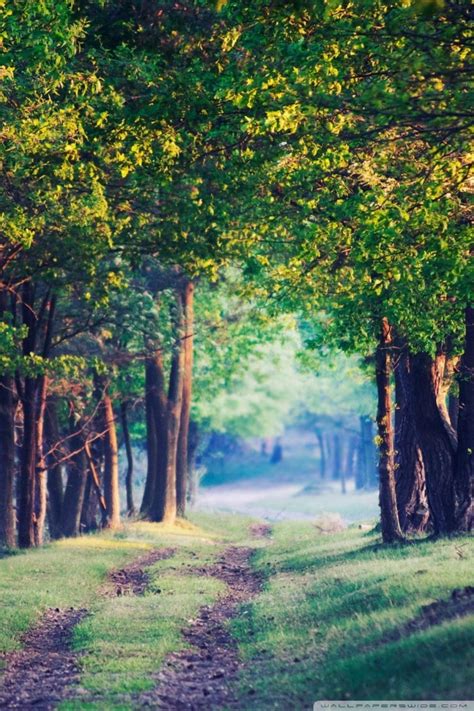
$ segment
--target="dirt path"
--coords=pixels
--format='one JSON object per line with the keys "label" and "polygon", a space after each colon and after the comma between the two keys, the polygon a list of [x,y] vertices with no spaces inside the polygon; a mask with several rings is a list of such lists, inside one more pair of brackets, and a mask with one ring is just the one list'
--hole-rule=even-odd
{"label": "dirt path", "polygon": [[70,650],[70,644],[73,628],[88,614],[85,609],[72,609],[66,610],[52,609],[47,611],[39,624],[25,634],[22,639],[23,646],[21,650],[7,655],[7,667],[3,685],[0,689],[0,708],[11,709],[26,709],[33,708],[43,711],[53,709],[66,695],[68,688],[77,682],[80,673],[77,661],[77,655]]}
{"label": "dirt path", "polygon": [[[48,711],[55,708],[60,701],[74,694],[74,686],[79,680],[80,670],[78,662],[79,655],[70,650],[73,629],[87,614],[87,610],[71,608],[67,610],[51,609],[46,612],[39,623],[22,637],[23,649],[6,655],[6,670],[0,690],[0,708],[11,709],[37,709],[41,711]],[[143,594],[149,581],[149,577],[145,569],[159,560],[172,556],[175,549],[165,548],[151,551],[132,562],[122,569],[110,572],[109,579],[113,586],[108,585],[104,590],[104,594],[112,595],[135,594]]]}
{"label": "dirt path", "polygon": [[145,569],[151,566],[160,560],[168,559],[175,554],[175,548],[164,548],[154,550],[140,557],[125,567],[111,572],[108,577],[109,584],[112,583],[112,588],[108,584],[104,589],[104,594],[108,596],[137,595],[143,595],[149,583],[149,576]]}
{"label": "dirt path", "polygon": [[153,691],[142,694],[137,700],[137,708],[147,707],[183,711],[238,708],[230,686],[240,666],[236,642],[228,632],[226,623],[237,614],[239,605],[252,599],[261,590],[262,578],[251,568],[249,560],[253,552],[252,548],[234,546],[227,549],[214,565],[196,569],[197,574],[215,577],[226,583],[228,588],[224,596],[211,606],[204,606],[191,626],[182,633],[191,648],[169,655],[162,671],[155,677],[157,684]]}

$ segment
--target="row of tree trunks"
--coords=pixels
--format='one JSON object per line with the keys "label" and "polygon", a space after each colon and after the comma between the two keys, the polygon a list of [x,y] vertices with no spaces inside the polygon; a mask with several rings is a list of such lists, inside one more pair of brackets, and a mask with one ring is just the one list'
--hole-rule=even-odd
{"label": "row of tree trunks", "polygon": [[141,512],[154,521],[173,523],[177,515],[184,516],[188,497],[190,472],[188,455],[190,448],[189,431],[192,390],[193,340],[193,303],[194,285],[186,280],[178,290],[173,316],[175,339],[171,360],[169,379],[167,389],[163,358],[160,348],[147,358],[145,374],[148,465],[145,487],[141,508]]}

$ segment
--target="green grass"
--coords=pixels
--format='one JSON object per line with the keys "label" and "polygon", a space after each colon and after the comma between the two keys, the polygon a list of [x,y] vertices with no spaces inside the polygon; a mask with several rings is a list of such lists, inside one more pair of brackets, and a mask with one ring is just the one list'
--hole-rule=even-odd
{"label": "green grass", "polygon": [[410,546],[390,548],[377,545],[376,537],[352,528],[341,534],[319,535],[310,523],[286,522],[275,527],[273,544],[257,553],[254,563],[267,577],[266,590],[231,624],[247,666],[238,683],[242,709],[260,708],[307,709],[316,699],[465,699],[473,697],[472,651],[474,643],[474,615],[448,622],[390,644],[383,637],[418,614],[422,606],[440,598],[448,598],[452,590],[472,583],[474,540],[463,539],[417,542]]}
{"label": "green grass", "polygon": [[[18,648],[22,632],[37,620],[47,607],[86,606],[90,613],[75,630],[74,645],[82,654],[81,700],[61,704],[62,711],[134,709],[133,695],[150,688],[167,654],[184,646],[181,630],[188,625],[202,605],[212,603],[223,589],[223,584],[212,578],[194,575],[191,569],[212,561],[231,543],[257,547],[253,563],[265,576],[264,590],[229,624],[238,641],[244,667],[236,685],[241,709],[309,709],[315,699],[465,699],[473,696],[472,651],[474,644],[474,615],[450,621],[390,643],[386,637],[418,614],[422,606],[449,597],[453,589],[472,584],[473,539],[463,538],[416,542],[404,547],[383,547],[375,536],[353,528],[340,533],[322,536],[312,523],[288,521],[275,525],[272,540],[249,540],[248,528],[252,518],[217,514],[195,514],[191,522],[179,522],[172,527],[140,522],[126,525],[121,531],[61,541],[40,549],[0,559],[0,652]],[[151,586],[144,596],[105,597],[102,593],[108,572],[155,547],[176,547],[175,557],[157,562],[150,570]]]}

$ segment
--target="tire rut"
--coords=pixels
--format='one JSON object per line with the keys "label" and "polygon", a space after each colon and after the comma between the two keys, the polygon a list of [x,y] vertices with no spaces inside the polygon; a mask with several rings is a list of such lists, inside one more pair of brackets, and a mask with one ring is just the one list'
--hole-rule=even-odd
{"label": "tire rut", "polygon": [[[26,709],[33,708],[39,711],[49,711],[56,708],[61,700],[74,698],[80,675],[80,654],[71,650],[73,630],[88,614],[87,609],[56,609],[48,609],[39,622],[22,636],[22,649],[4,655],[6,667],[0,688],[0,708],[11,709]],[[108,577],[108,581],[113,584],[102,591],[105,596],[131,595],[140,595],[144,593],[149,582],[149,576],[145,569],[159,560],[171,557],[176,550],[171,548],[153,550],[136,559],[122,569],[112,571]]]}
{"label": "tire rut", "polygon": [[230,683],[235,677],[240,667],[237,644],[229,632],[226,623],[237,615],[239,606],[253,598],[262,589],[262,577],[250,567],[250,559],[255,549],[232,546],[225,551],[215,564],[202,568],[197,568],[195,572],[200,575],[215,577],[225,582],[228,588],[226,592],[215,604],[202,607],[192,625],[183,632],[184,639],[190,644],[190,648],[169,655],[162,670],[155,676],[156,686],[151,692],[145,692],[135,699],[136,708],[160,708],[175,711],[191,711],[205,709],[239,708]]}

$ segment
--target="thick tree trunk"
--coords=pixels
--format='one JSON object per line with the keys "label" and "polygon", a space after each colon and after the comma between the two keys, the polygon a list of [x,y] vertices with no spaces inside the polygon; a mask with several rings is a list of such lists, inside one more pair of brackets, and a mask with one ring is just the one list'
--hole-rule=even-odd
{"label": "thick tree trunk", "polygon": [[35,543],[38,547],[43,544],[47,509],[47,466],[45,458],[45,450],[44,423],[47,399],[48,383],[48,377],[42,376],[38,379],[37,388],[37,393],[38,404],[36,418],[37,474],[35,493]]}
{"label": "thick tree trunk", "polygon": [[457,502],[456,523],[458,530],[468,532],[473,530],[474,526],[474,306],[469,306],[465,312],[466,333],[465,348],[461,363],[459,375],[459,409],[458,432],[458,446],[456,458],[455,477],[455,482]]}
{"label": "thick tree trunk", "polygon": [[[62,513],[62,523],[61,527],[64,536],[73,537],[79,535],[81,531],[81,519],[87,476],[87,465],[84,448],[84,441],[81,434],[75,434],[70,440],[71,457],[68,461],[67,468],[67,480],[64,497]],[[72,424],[71,431],[78,430],[81,426]]]}
{"label": "thick tree trunk", "polygon": [[418,441],[414,411],[414,393],[411,368],[410,355],[407,350],[402,350],[395,371],[395,389],[397,410],[395,440],[396,458],[396,489],[399,517],[402,531],[410,533],[420,533],[426,531],[429,521],[429,511],[426,490],[425,470],[421,448]]}
{"label": "thick tree trunk", "polygon": [[158,441],[158,466],[155,496],[151,512],[152,519],[159,522],[174,523],[177,512],[176,487],[176,475],[177,447],[181,414],[184,366],[183,312],[180,299],[177,300],[176,336],[170,374],[166,413],[166,435],[163,442]]}
{"label": "thick tree trunk", "polygon": [[[63,489],[62,466],[58,462],[60,456],[59,451],[50,454],[47,458],[46,464],[48,468],[47,478],[48,498],[48,525],[51,538],[56,539],[61,537],[61,519],[63,500]],[[46,406],[45,421],[45,433],[46,449],[49,451],[58,445],[60,438],[57,410],[57,404],[54,399],[49,399]]]}
{"label": "thick tree trunk", "polygon": [[24,378],[22,405],[23,409],[23,439],[21,452],[18,512],[18,539],[20,547],[27,548],[35,545],[35,509],[37,452],[36,443],[36,380],[32,378]]}
{"label": "thick tree trunk", "polygon": [[340,433],[336,431],[332,437],[333,451],[333,460],[332,479],[337,480],[341,478],[342,468],[342,444],[341,437]]}
{"label": "thick tree trunk", "polygon": [[[37,449],[36,444],[36,379],[32,377],[26,377],[21,385],[20,375],[17,373],[18,392],[22,400],[23,418],[23,438],[20,461],[20,471],[18,493],[18,538],[19,546],[25,548],[35,546],[35,502]],[[22,321],[27,330],[22,346],[23,355],[28,356],[35,353],[38,324],[34,310],[35,292],[31,282],[26,282],[22,289]]]}
{"label": "thick tree trunk", "polygon": [[[102,456],[102,443],[98,439],[93,448],[86,439],[84,448],[88,467],[88,482],[90,483],[91,493],[89,508],[87,514],[90,527],[97,527],[96,517],[97,509],[99,505],[101,516],[101,527],[104,528],[107,524],[107,508],[104,496],[102,492],[100,480],[100,471]],[[93,525],[92,521],[96,522]]]}
{"label": "thick tree trunk", "polygon": [[378,399],[377,419],[379,443],[379,500],[381,512],[381,527],[383,540],[387,543],[392,543],[403,539],[398,516],[395,485],[394,436],[392,420],[392,406],[391,383],[392,358],[391,351],[392,341],[391,328],[387,320],[383,319],[381,326],[380,340],[377,348],[376,359],[376,379]]}
{"label": "thick tree trunk", "polygon": [[147,445],[147,455],[148,461],[147,476],[141,509],[141,513],[150,514],[155,501],[160,462],[164,466],[167,432],[166,426],[167,410],[167,396],[165,390],[165,378],[162,352],[158,350],[154,355],[147,358],[145,383],[146,391]]}
{"label": "thick tree trunk", "polygon": [[199,441],[199,432],[197,424],[191,419],[189,427],[188,448],[188,475],[189,479],[188,486],[188,500],[190,505],[192,506],[196,503],[199,484],[196,463],[196,458]]}
{"label": "thick tree trunk", "polygon": [[14,428],[15,402],[13,389],[14,385],[12,377],[4,376],[0,378],[0,546],[14,547],[16,545],[15,524],[14,495],[15,455]]}
{"label": "thick tree trunk", "polygon": [[120,526],[120,504],[119,481],[118,452],[118,446],[115,419],[113,409],[112,401],[106,387],[103,390],[102,415],[103,429],[105,433],[103,438],[104,454],[104,495],[107,513],[107,528],[114,529]]}
{"label": "thick tree trunk", "polygon": [[193,334],[194,328],[193,309],[194,287],[193,282],[187,282],[183,290],[183,306],[185,330],[184,335],[184,368],[181,411],[177,451],[176,479],[177,501],[177,511],[179,516],[184,516],[186,507],[188,478],[188,448],[189,426],[192,396],[193,345]]}
{"label": "thick tree trunk", "polygon": [[316,427],[315,432],[318,441],[320,456],[320,476],[323,480],[326,476],[326,471],[327,467],[326,454],[323,435],[320,429]]}
{"label": "thick tree trunk", "polygon": [[133,516],[135,512],[133,493],[133,471],[134,467],[133,454],[128,424],[127,405],[126,401],[122,401],[121,406],[121,418],[122,430],[127,460],[127,469],[125,481],[126,485],[127,511],[128,516]]}
{"label": "thick tree trunk", "polygon": [[448,398],[448,409],[451,425],[457,434],[458,428],[459,406],[459,397],[455,395],[450,394]]}
{"label": "thick tree trunk", "polygon": [[452,440],[446,429],[446,424],[440,412],[438,399],[439,379],[439,370],[436,362],[427,354],[422,353],[412,356],[413,408],[418,439],[424,461],[428,502],[433,529],[436,534],[448,533],[454,530],[454,495],[453,478],[455,453]]}

